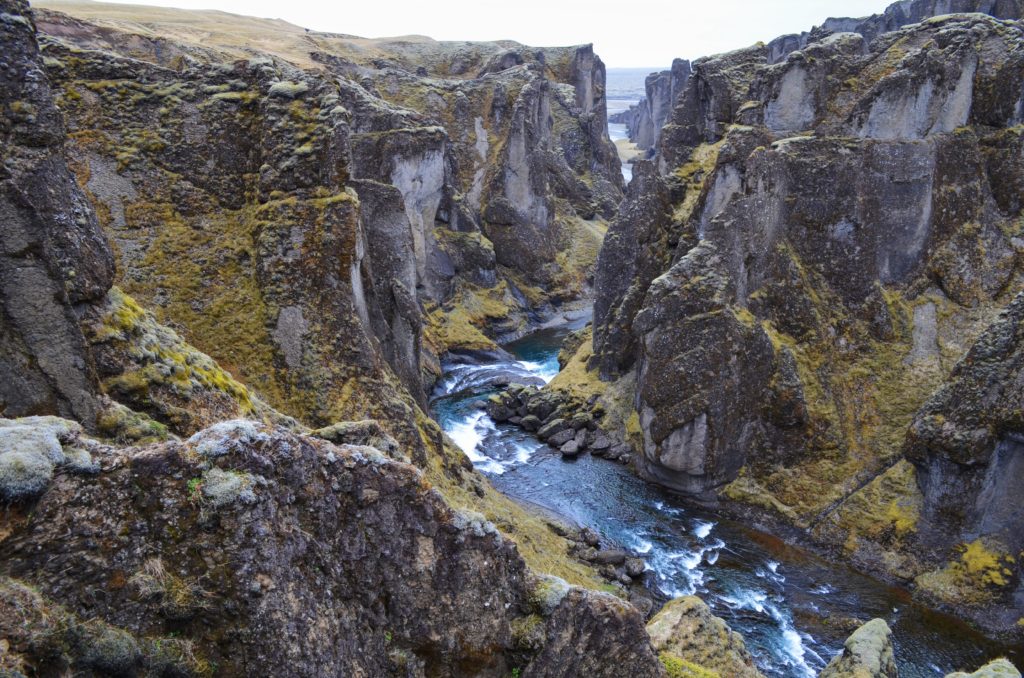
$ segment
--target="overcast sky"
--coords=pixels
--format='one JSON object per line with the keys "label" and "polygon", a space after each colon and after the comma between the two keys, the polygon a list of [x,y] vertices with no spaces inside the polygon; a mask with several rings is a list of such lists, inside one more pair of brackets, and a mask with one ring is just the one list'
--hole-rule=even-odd
{"label": "overcast sky", "polygon": [[784,34],[807,30],[830,16],[863,16],[882,11],[890,0],[617,0],[508,0],[499,3],[482,0],[281,0],[142,0],[144,4],[200,9],[215,9],[261,17],[280,18],[310,29],[372,37],[420,34],[443,40],[478,40],[511,39],[533,46],[548,46],[591,43],[609,67],[666,67],[674,57],[692,58],[734,49]]}

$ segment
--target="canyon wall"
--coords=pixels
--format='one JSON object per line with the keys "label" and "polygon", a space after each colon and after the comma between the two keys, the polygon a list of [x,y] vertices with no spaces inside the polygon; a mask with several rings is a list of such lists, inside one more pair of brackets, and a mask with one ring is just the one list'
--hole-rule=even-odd
{"label": "canyon wall", "polygon": [[643,477],[735,512],[792,528],[866,570],[915,584],[920,594],[1001,633],[1019,634],[1021,521],[1005,497],[1016,484],[1020,429],[1014,409],[1021,392],[1016,370],[1022,213],[1020,200],[1024,43],[1018,4],[978,3],[945,9],[993,11],[1012,21],[977,13],[942,16],[899,27],[945,4],[901,3],[852,32],[814,34],[786,56],[768,44],[698,60],[660,137],[656,159],[638,165],[625,203],[609,231],[599,260],[591,369],[616,385],[627,384],[632,415],[619,432],[638,449],[636,467]]}

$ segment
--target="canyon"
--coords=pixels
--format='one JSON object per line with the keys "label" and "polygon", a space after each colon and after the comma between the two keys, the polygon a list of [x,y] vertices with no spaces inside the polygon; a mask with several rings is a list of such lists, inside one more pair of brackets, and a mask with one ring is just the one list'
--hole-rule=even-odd
{"label": "canyon", "polygon": [[[0,676],[74,675],[613,676],[627,668],[637,676],[917,676],[885,619],[831,619],[849,639],[813,662],[771,658],[689,590],[668,589],[656,557],[681,558],[583,523],[566,502],[547,505],[504,473],[530,467],[551,485],[574,473],[624,487],[623,515],[649,486],[672,492],[644,509],[657,518],[698,510],[697,541],[744,523],[766,544],[769,533],[899,589],[901,605],[969,623],[993,649],[949,662],[978,676],[1016,675],[1024,640],[1024,516],[1016,493],[1024,483],[1022,218],[1024,93],[1024,5],[1018,0],[904,0],[868,19],[830,19],[810,31],[699,60],[678,60],[645,80],[646,99],[616,117],[641,152],[627,185],[608,127],[606,67],[590,45],[533,48],[514,42],[442,42],[419,36],[367,39],[216,12],[64,0],[0,0],[0,236]],[[521,343],[555,328],[558,345],[531,355]],[[786,640],[801,643],[794,615],[778,613]],[[727,545],[698,547],[697,562],[713,565]],[[779,563],[769,560],[755,576],[777,580]]]}

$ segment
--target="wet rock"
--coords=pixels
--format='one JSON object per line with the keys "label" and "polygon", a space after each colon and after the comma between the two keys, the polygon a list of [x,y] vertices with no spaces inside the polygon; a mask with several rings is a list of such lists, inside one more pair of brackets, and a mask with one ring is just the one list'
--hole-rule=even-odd
{"label": "wet rock", "polygon": [[566,457],[574,457],[580,453],[581,449],[575,440],[571,440],[559,448],[561,454]]}
{"label": "wet rock", "polygon": [[570,424],[571,427],[576,430],[587,428],[592,424],[592,418],[590,414],[586,412],[578,412],[571,417]]}
{"label": "wet rock", "polygon": [[592,547],[598,547],[601,541],[600,536],[597,532],[590,528],[584,528],[579,532],[580,540],[585,544]]}
{"label": "wet rock", "polygon": [[561,432],[570,428],[569,423],[564,419],[559,418],[553,420],[546,424],[537,431],[537,435],[541,440],[545,440]]}
{"label": "wet rock", "polygon": [[604,564],[608,564],[616,566],[624,564],[629,555],[626,551],[619,549],[609,549],[600,551],[596,554],[593,560],[598,563]]}
{"label": "wet rock", "polygon": [[611,448],[611,442],[608,436],[601,432],[592,432],[588,437],[588,446],[593,453],[602,452]]}
{"label": "wet rock", "polygon": [[627,558],[625,562],[625,571],[630,577],[634,578],[642,576],[646,570],[646,565],[643,559],[639,558]]}
{"label": "wet rock", "polygon": [[842,653],[832,660],[822,672],[819,678],[898,678],[898,672],[894,658],[891,631],[883,619],[873,619],[852,634],[846,641]]}
{"label": "wet rock", "polygon": [[565,429],[549,437],[546,442],[551,446],[558,448],[575,439],[574,431],[570,429]]}
{"label": "wet rock", "polygon": [[972,673],[958,672],[947,674],[946,678],[1020,678],[1021,674],[1019,670],[1011,663],[1005,659],[998,659],[989,663]]}
{"label": "wet rock", "polygon": [[713,615],[708,607],[700,598],[689,596],[671,600],[646,624],[652,643],[657,651],[687,661],[720,674],[742,678],[762,678],[762,674],[756,669],[753,659],[739,634],[733,632],[723,620]]}
{"label": "wet rock", "polygon": [[533,415],[521,416],[520,425],[524,430],[531,432],[538,431],[541,425],[540,419]]}

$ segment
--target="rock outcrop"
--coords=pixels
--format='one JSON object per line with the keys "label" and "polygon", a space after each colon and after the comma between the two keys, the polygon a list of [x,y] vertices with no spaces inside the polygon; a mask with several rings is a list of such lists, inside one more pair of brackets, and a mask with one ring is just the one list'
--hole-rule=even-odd
{"label": "rock outcrop", "polygon": [[[1024,34],[1021,23],[977,13],[934,17],[867,40],[860,33],[827,33],[774,65],[768,45],[698,60],[662,135],[654,162],[638,163],[627,199],[606,238],[597,270],[592,370],[619,384],[636,382],[628,402],[636,411],[623,433],[638,443],[637,470],[646,478],[744,515],[755,514],[804,529],[806,535],[870,571],[911,582],[989,630],[1019,635],[1013,596],[1018,595],[1020,522],[1001,494],[1014,484],[1016,431],[1015,297],[1020,291],[1021,205],[1014,188],[1021,185],[1020,143]],[[1011,3],[997,8],[1003,15],[1016,11]]]}
{"label": "rock outcrop", "polygon": [[[661,659],[672,675],[671,668],[678,664],[685,668],[690,664],[706,671],[713,671],[717,675],[741,678],[763,678],[740,636],[729,628],[725,621],[713,615],[708,607],[701,599],[693,595],[669,601],[647,625],[651,640]],[[683,671],[679,675],[690,675]]]}
{"label": "rock outcrop", "polygon": [[[0,414],[64,414],[0,420],[0,672],[6,675],[495,675],[615,675],[624,664],[642,677],[664,675],[636,608],[618,599],[530,572],[527,561],[583,584],[597,584],[594,570],[565,556],[570,543],[493,491],[420,408],[422,305],[431,300],[428,245],[438,214],[467,219],[460,232],[490,262],[475,214],[454,210],[447,173],[457,163],[446,132],[422,117],[359,92],[364,84],[299,68],[281,57],[228,58],[215,48],[170,40],[172,32],[128,34],[122,24],[90,24],[50,13],[40,21],[68,40],[49,39],[41,56],[31,13],[21,0],[0,0],[0,44],[3,48],[4,243],[0,267]],[[565,124],[559,146],[532,146],[520,169],[542,168],[536,187],[538,204],[553,204],[549,225],[580,210],[602,211],[621,185],[584,174],[602,174],[603,67],[588,48],[551,50],[548,72],[520,69],[526,82],[513,100],[542,118],[533,126],[517,103],[496,116],[520,121],[522,134],[548,134],[552,119]],[[576,161],[592,190],[581,203],[566,174],[557,193],[547,179]],[[370,131],[353,132],[353,122],[385,125],[376,144]],[[380,176],[369,176],[374,152],[391,162]],[[551,90],[568,112],[546,113]],[[357,120],[341,101],[373,109]],[[487,62],[500,79],[507,67]]]}
{"label": "rock outcrop", "polygon": [[1022,674],[1007,659],[999,659],[989,663],[972,673],[958,672],[947,675],[947,678],[1019,678]]}
{"label": "rock outcrop", "polygon": [[[341,292],[378,340],[389,364],[413,394],[422,393],[421,371],[436,372],[437,356],[450,349],[495,349],[493,338],[520,332],[533,317],[587,293],[604,226],[623,195],[617,152],[608,138],[603,65],[590,46],[533,49],[514,43],[445,43],[428,40],[365,40],[243,18],[224,26],[222,16],[158,11],[143,25],[114,5],[55,2],[43,4],[75,16],[37,9],[37,20],[48,37],[49,74],[61,90],[80,172],[116,240],[125,243],[122,265],[142,266],[138,252],[151,253],[153,230],[140,227],[141,203],[175,204],[171,221],[190,231],[215,217],[228,220],[236,237],[211,246],[245,246],[245,236],[267,218],[281,223],[314,209],[312,192],[359,195],[359,203],[331,219],[352,221],[346,238],[358,245],[341,280],[353,290]],[[265,299],[263,320],[275,349],[254,372],[284,400],[294,388],[281,381],[308,379],[297,366],[311,345],[320,346],[315,310],[300,299]],[[257,56],[237,49],[238,36],[254,30],[276,35]],[[190,205],[152,191],[150,186],[173,184]],[[298,197],[297,213],[277,216],[269,207]],[[195,323],[169,301],[158,306],[187,327]],[[160,291],[142,292],[123,280],[126,291],[149,304]],[[185,27],[194,20],[209,28],[201,39]],[[157,275],[143,269],[130,277],[148,285]],[[258,251],[238,268],[262,267]],[[190,148],[208,148],[211,162],[191,154]],[[218,360],[229,359],[198,340]],[[265,294],[266,280],[257,280],[257,292]]]}
{"label": "rock outcrop", "polygon": [[820,678],[898,678],[898,672],[895,662],[891,631],[883,619],[874,619],[863,625],[848,638],[841,653],[832,660],[820,674]]}
{"label": "rock outcrop", "polygon": [[691,63],[682,59],[675,59],[669,70],[653,73],[645,79],[645,97],[626,111],[622,112],[618,121],[627,125],[629,140],[642,150],[651,150],[657,147],[661,129],[668,120],[679,95],[683,90],[691,73]]}
{"label": "rock outcrop", "polygon": [[100,408],[97,378],[75,311],[101,301],[112,283],[114,259],[92,210],[68,169],[64,151],[65,129],[39,55],[31,16],[25,3],[6,3],[0,20],[0,50],[5,56],[0,81],[0,150],[3,168],[0,172],[0,315],[0,412],[16,415],[59,413],[94,426]]}
{"label": "rock outcrop", "polygon": [[[621,600],[531,576],[513,544],[481,515],[450,509],[417,468],[390,459],[374,448],[335,444],[236,419],[203,430],[186,441],[123,450],[92,444],[97,468],[87,475],[59,474],[26,512],[5,513],[0,551],[0,609],[19,610],[0,617],[4,662],[16,661],[24,672],[68,669],[84,675],[232,675],[508,675],[514,670],[528,676],[615,676],[625,664],[639,677],[663,675],[636,609]],[[11,423],[44,435],[53,424],[24,420]]]}

